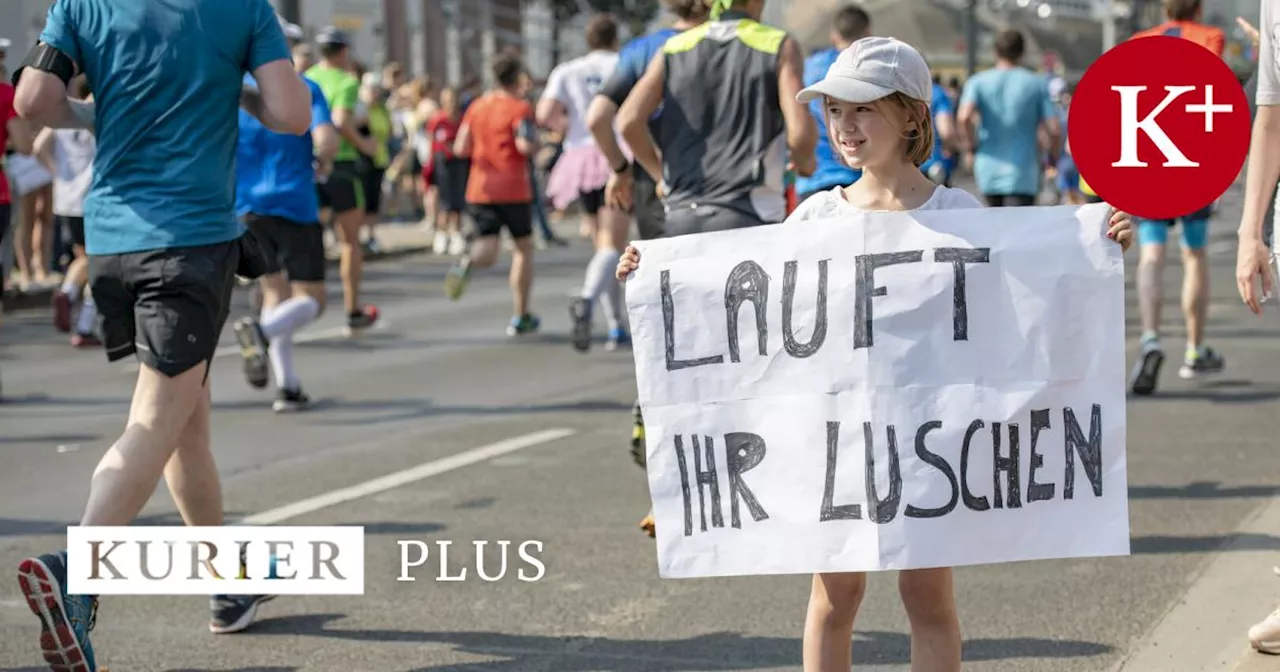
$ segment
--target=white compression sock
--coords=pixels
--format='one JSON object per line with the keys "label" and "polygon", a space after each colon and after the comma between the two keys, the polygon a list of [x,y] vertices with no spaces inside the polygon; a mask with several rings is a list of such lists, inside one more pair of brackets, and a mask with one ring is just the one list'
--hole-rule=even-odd
{"label": "white compression sock", "polygon": [[88,334],[92,334],[96,325],[97,310],[91,294],[86,291],[77,322],[76,328],[76,332],[83,335]]}
{"label": "white compression sock", "polygon": [[601,304],[605,311],[608,327],[611,331],[620,329],[624,310],[624,304],[621,291],[621,285],[615,278],[611,277],[601,296]]}
{"label": "white compression sock", "polygon": [[311,296],[300,296],[288,299],[269,311],[264,311],[260,323],[263,334],[273,346],[275,341],[282,336],[291,335],[311,321],[319,314],[319,303]]}
{"label": "white compression sock", "polygon": [[294,361],[292,355],[292,333],[287,333],[277,338],[272,339],[268,353],[277,387],[282,390],[298,391],[300,387],[300,382],[297,378],[294,368]]}
{"label": "white compression sock", "polygon": [[66,295],[67,295],[71,302],[75,302],[78,299],[80,291],[78,284],[71,280],[67,280],[62,284],[61,291]]}
{"label": "white compression sock", "polygon": [[608,282],[616,282],[614,276],[620,255],[615,249],[597,250],[588,265],[582,293],[582,297],[594,303],[606,289]]}

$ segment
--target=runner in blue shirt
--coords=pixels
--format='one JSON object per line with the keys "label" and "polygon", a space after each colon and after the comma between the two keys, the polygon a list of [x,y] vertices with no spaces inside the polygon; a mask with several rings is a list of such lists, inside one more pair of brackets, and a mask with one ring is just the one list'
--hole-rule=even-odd
{"label": "runner in blue shirt", "polygon": [[[295,372],[292,351],[294,333],[316,319],[324,309],[326,261],[323,230],[319,222],[319,201],[316,188],[317,162],[324,172],[332,163],[341,143],[322,90],[313,80],[303,78],[311,94],[312,130],[303,136],[276,134],[245,110],[240,111],[237,163],[237,214],[256,238],[269,262],[268,273],[261,278],[262,306],[259,318],[243,318],[234,326],[244,359],[245,379],[256,389],[267,386],[269,358],[278,393],[272,408],[277,412],[304,410],[310,403]],[[246,84],[256,86],[251,76],[246,76]]]}
{"label": "runner in blue shirt", "polygon": [[[302,135],[311,125],[310,96],[293,68],[283,32],[269,0],[59,0],[50,7],[43,31],[25,66],[14,74],[18,115],[44,127],[94,129],[97,141],[93,183],[85,203],[86,243],[92,293],[100,310],[103,340],[109,361],[135,355],[141,362],[125,432],[104,455],[91,483],[81,526],[130,525],[153,494],[162,474],[187,524],[204,527],[223,525],[220,484],[212,451],[208,371],[228,314],[236,275],[255,278],[263,273],[261,259],[236,216],[234,167],[238,106],[246,106],[273,131]],[[98,606],[94,595],[67,595],[67,550],[22,560],[17,570],[19,586],[42,627],[37,640],[50,667],[73,672],[96,672],[97,664],[90,636]],[[267,596],[215,596],[210,629],[219,633],[246,628]],[[94,86],[93,103],[67,98],[67,82],[82,72]],[[252,72],[260,89],[244,90],[243,74]]]}
{"label": "runner in blue shirt", "polygon": [[[846,166],[835,151],[831,148],[824,119],[823,100],[813,100],[808,107],[818,126],[818,143],[816,148],[817,170],[810,176],[797,178],[796,185],[797,200],[801,202],[813,194],[831,189],[837,186],[848,186],[857,180],[861,173]],[[830,37],[833,47],[815,52],[806,59],[804,73],[804,86],[812,86],[823,79],[841,51],[847,48],[854,42],[871,34],[871,21],[869,16],[861,7],[847,6],[839,10],[833,18],[833,27]]]}
{"label": "runner in blue shirt", "polygon": [[920,168],[934,183],[950,187],[952,174],[955,164],[955,154],[953,146],[956,131],[955,120],[955,111],[950,97],[940,83],[934,81],[930,109],[933,116],[934,136],[933,150],[928,160]]}

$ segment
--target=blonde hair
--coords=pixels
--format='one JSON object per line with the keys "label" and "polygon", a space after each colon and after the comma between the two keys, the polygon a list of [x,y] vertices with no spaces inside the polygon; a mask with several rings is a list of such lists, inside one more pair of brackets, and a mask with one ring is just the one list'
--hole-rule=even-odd
{"label": "blonde hair", "polygon": [[[914,132],[909,131],[900,137],[907,140],[906,158],[918,167],[924,164],[932,155],[934,143],[934,130],[932,124],[932,117],[928,102],[914,99],[900,92],[894,92],[871,103],[885,116],[898,121],[904,126],[914,122],[917,128]],[[832,125],[828,121],[827,127],[830,143],[837,144]]]}

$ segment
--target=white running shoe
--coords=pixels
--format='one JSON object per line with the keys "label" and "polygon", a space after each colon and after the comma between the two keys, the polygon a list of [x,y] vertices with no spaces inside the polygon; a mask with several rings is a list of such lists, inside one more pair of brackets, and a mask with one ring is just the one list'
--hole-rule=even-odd
{"label": "white running shoe", "polygon": [[1251,627],[1248,632],[1248,637],[1253,648],[1262,653],[1280,655],[1280,608],[1270,614],[1267,618]]}
{"label": "white running shoe", "polygon": [[460,232],[454,232],[449,237],[448,250],[448,254],[454,256],[459,256],[465,253],[467,244],[466,239]]}
{"label": "white running shoe", "polygon": [[447,252],[449,244],[448,234],[446,232],[437,230],[434,235],[433,248],[433,253],[442,255]]}

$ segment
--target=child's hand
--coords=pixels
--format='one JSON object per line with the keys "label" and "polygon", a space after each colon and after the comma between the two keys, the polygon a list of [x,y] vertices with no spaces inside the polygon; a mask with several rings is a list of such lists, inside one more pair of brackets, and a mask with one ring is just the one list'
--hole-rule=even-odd
{"label": "child's hand", "polygon": [[638,268],[639,260],[639,251],[633,246],[627,246],[619,261],[616,271],[616,277],[618,281],[625,282],[630,274]]}
{"label": "child's hand", "polygon": [[1128,251],[1133,239],[1133,225],[1132,218],[1130,214],[1112,209],[1112,211],[1109,221],[1109,228],[1107,232],[1107,237],[1119,243],[1123,252]]}

